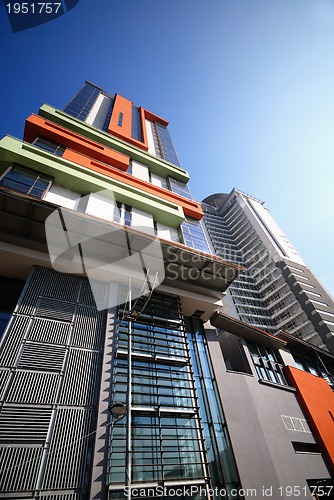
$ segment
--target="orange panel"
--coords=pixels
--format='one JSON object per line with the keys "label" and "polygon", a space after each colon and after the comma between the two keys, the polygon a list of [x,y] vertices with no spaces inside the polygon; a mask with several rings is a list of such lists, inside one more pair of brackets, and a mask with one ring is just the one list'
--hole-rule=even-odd
{"label": "orange panel", "polygon": [[327,460],[327,463],[333,475],[334,473],[334,394],[326,380],[309,373],[289,366],[285,368],[287,376],[290,382],[297,390],[297,396],[308,419],[312,430],[318,439],[321,450]]}
{"label": "orange panel", "polygon": [[88,139],[57,124],[48,121],[37,115],[31,115],[26,121],[24,136],[24,140],[28,142],[33,142],[38,136],[42,136],[65,146],[73,149],[96,160],[106,163],[124,171],[126,171],[128,167],[130,159],[125,155]]}
{"label": "orange panel", "polygon": [[85,167],[89,169],[121,182],[124,184],[133,186],[147,193],[149,193],[171,202],[175,203],[183,208],[185,214],[198,220],[200,220],[203,216],[203,212],[200,204],[192,200],[190,200],[179,195],[144,181],[124,172],[122,172],[107,165],[104,165],[78,153],[67,149],[63,154],[63,158]]}
{"label": "orange panel", "polygon": [[[107,132],[135,145],[146,151],[148,150],[148,144],[146,136],[146,133],[143,133],[144,142],[139,141],[135,139],[131,136],[132,120],[132,102],[125,98],[117,94],[115,98],[112,115],[109,124]],[[122,122],[119,126],[119,121],[121,112],[123,115]],[[144,131],[143,122],[142,123],[142,131]]]}

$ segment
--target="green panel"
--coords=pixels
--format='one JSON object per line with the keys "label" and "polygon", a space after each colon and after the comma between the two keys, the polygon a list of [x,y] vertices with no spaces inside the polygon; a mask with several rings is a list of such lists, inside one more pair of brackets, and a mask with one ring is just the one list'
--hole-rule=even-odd
{"label": "green panel", "polygon": [[39,115],[81,135],[120,152],[141,163],[148,166],[152,172],[165,178],[169,176],[186,183],[189,181],[189,174],[184,170],[160,158],[158,158],[129,143],[87,124],[82,121],[72,117],[61,111],[46,104],[39,109]]}
{"label": "green panel", "polygon": [[181,206],[160,198],[150,193],[145,193],[134,187],[126,185],[119,181],[105,177],[105,176],[57,156],[42,150],[32,145],[6,135],[0,142],[0,174],[4,172],[12,162],[18,163],[54,177],[54,184],[85,195],[107,189],[112,190],[116,199],[138,209],[152,214],[156,221],[173,227],[177,227],[182,223],[185,218],[183,210]]}

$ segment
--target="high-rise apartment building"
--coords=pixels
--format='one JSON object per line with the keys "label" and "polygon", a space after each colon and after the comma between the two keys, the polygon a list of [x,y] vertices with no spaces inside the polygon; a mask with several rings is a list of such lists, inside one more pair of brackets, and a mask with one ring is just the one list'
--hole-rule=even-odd
{"label": "high-rise apartment building", "polygon": [[243,266],[247,269],[237,277],[229,289],[226,303],[229,307],[229,313],[253,325],[272,333],[283,330],[324,349],[334,352],[334,303],[332,299],[307,266],[298,252],[279,227],[261,201],[234,188],[230,194],[217,194],[207,197],[202,205],[205,212],[205,224],[217,255]]}
{"label": "high-rise apartment building", "polygon": [[[269,496],[289,499],[291,487],[300,490],[303,498],[310,500],[323,488],[329,488],[334,466],[334,450],[330,426],[334,415],[333,380],[334,357],[328,352],[284,332],[276,333],[274,320],[254,327],[251,316],[239,320],[226,314],[224,293],[242,276],[248,261],[229,255],[223,258],[211,251],[202,222],[203,212],[200,204],[192,199],[188,187],[189,174],[181,167],[168,131],[168,121],[118,95],[112,95],[88,82],[62,111],[45,104],[26,121],[23,141],[7,136],[0,141],[0,313],[2,338],[0,348],[0,498],[24,499],[73,500],[135,498],[203,498],[238,499]],[[226,237],[235,251],[233,237],[226,230]],[[116,409],[124,413],[118,418],[112,416]]]}

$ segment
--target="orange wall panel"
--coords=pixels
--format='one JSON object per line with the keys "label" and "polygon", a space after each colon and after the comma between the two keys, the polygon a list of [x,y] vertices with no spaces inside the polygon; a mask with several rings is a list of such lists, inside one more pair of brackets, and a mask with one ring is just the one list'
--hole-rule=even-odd
{"label": "orange wall panel", "polygon": [[287,376],[291,384],[296,388],[299,401],[309,421],[312,430],[318,439],[319,444],[328,464],[332,474],[334,474],[334,394],[327,381],[312,374],[289,366],[285,368]]}
{"label": "orange wall panel", "polygon": [[96,160],[101,161],[121,170],[126,171],[130,162],[130,158],[123,154],[109,148],[77,134],[57,124],[50,122],[39,116],[35,115],[31,115],[26,121],[24,136],[24,140],[28,142],[33,142],[39,135],[70,148]]}
{"label": "orange wall panel", "polygon": [[200,204],[192,200],[183,197],[164,189],[132,176],[132,175],[122,172],[107,165],[104,165],[93,160],[74,151],[66,149],[63,155],[63,158],[85,167],[95,172],[105,175],[105,176],[119,181],[126,185],[132,186],[144,192],[149,193],[166,200],[177,204],[183,208],[185,214],[198,220],[200,220],[203,216],[203,212]]}
{"label": "orange wall panel", "polygon": [[[115,98],[112,115],[109,124],[107,132],[135,145],[146,151],[148,150],[148,144],[144,124],[142,118],[141,121],[144,143],[135,139],[131,136],[132,120],[132,102],[125,98],[117,94]],[[122,125],[118,126],[120,113],[124,114],[123,115]]]}

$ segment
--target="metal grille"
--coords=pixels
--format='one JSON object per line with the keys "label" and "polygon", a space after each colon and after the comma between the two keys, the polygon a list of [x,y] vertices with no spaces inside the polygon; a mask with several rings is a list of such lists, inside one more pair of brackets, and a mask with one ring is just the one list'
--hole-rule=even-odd
{"label": "metal grille", "polygon": [[[41,498],[81,500],[88,498],[89,470],[92,437],[84,437],[94,431],[96,410],[93,406],[98,394],[103,335],[105,330],[105,313],[96,311],[94,299],[87,280],[81,277],[65,275],[44,268],[34,268],[28,281],[20,303],[14,312],[12,321],[0,347],[0,388],[5,402],[0,411],[0,468],[12,469],[2,473],[0,491],[19,492],[18,496],[26,495],[30,498],[36,488],[40,489],[41,484],[37,484],[38,476],[43,482]],[[71,404],[73,408],[63,407]],[[49,440],[51,448],[47,449]]]}
{"label": "metal grille", "polygon": [[29,334],[29,341],[41,342],[53,344],[66,344],[70,331],[70,325],[65,323],[39,318],[34,318]]}
{"label": "metal grille", "polygon": [[3,369],[5,370],[0,370],[0,399],[2,396],[2,394],[7,382],[9,373],[10,373],[9,370],[7,370]]}
{"label": "metal grille", "polygon": [[35,408],[25,408],[21,406],[4,406],[0,414],[0,444],[26,444],[30,443],[36,445],[37,443],[44,444],[48,429],[51,416],[51,410],[47,410]]}
{"label": "metal grille", "polygon": [[96,384],[98,372],[98,361],[100,354],[93,352],[75,349],[71,349],[69,355],[60,402],[61,404],[72,405],[85,405],[83,406],[93,405],[96,394]]}
{"label": "metal grille", "polygon": [[30,447],[31,448],[13,447],[0,448],[0,491],[5,492],[31,490],[33,489],[36,482],[42,454],[42,448]]}
{"label": "metal grille", "polygon": [[26,291],[23,297],[21,304],[18,309],[18,312],[22,314],[30,315],[34,313],[36,308],[37,300],[43,289],[45,283],[48,270],[43,268],[35,268],[32,274]]}
{"label": "metal grille", "polygon": [[72,344],[74,346],[92,349],[99,349],[101,346],[101,338],[103,318],[102,314],[91,308],[79,305],[73,331]]}
{"label": "metal grille", "polygon": [[1,367],[8,367],[13,366],[17,357],[24,335],[29,323],[29,318],[19,316],[15,316],[13,320],[10,331],[10,335],[5,335],[2,345],[0,349],[0,363]]}
{"label": "metal grille", "polygon": [[47,461],[43,485],[43,489],[74,488],[83,486],[87,484],[87,478],[85,472],[86,464],[89,459],[88,455],[89,447],[89,437],[85,437],[90,431],[91,427],[92,411],[83,409],[61,409],[57,411],[56,421],[50,449]]}
{"label": "metal grille", "polygon": [[43,316],[64,321],[72,321],[73,316],[74,312],[75,304],[61,301],[54,300],[46,298],[42,298],[37,309],[36,316]]}
{"label": "metal grille", "polygon": [[8,402],[10,402],[44,404],[54,404],[55,402],[60,380],[58,374],[52,373],[44,373],[25,371],[17,371],[14,375],[10,388],[6,398]]}
{"label": "metal grille", "polygon": [[64,301],[75,302],[77,298],[81,281],[79,277],[61,274],[51,270],[48,274],[48,278],[45,285],[43,293],[43,296]]}

